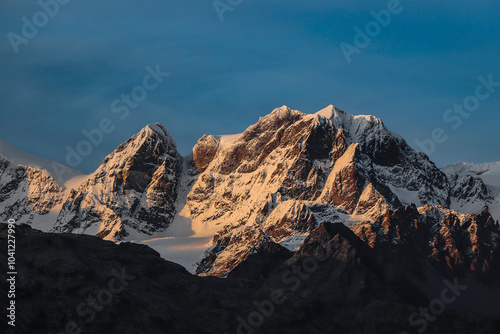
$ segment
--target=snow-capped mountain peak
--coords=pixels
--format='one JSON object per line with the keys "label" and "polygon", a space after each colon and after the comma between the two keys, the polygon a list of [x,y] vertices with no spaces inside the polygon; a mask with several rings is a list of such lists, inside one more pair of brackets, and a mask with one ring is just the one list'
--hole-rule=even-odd
{"label": "snow-capped mountain peak", "polygon": [[266,128],[280,126],[285,123],[292,122],[304,116],[305,114],[299,111],[290,108],[285,105],[275,109],[269,114],[263,117],[260,117],[258,122],[254,125],[249,127],[245,132],[250,132],[254,130],[254,126],[257,126],[261,128]]}
{"label": "snow-capped mountain peak", "polygon": [[332,105],[330,105],[325,108],[311,115],[322,117],[331,120],[335,127],[344,131],[351,140],[352,143],[357,142],[363,142],[365,136],[367,138],[367,131],[376,136],[384,135],[382,136],[389,135],[389,132],[385,127],[381,119],[371,115],[352,115],[349,113]]}
{"label": "snow-capped mountain peak", "polygon": [[139,132],[140,134],[144,133],[147,136],[152,136],[157,135],[170,141],[173,141],[175,144],[175,141],[171,135],[168,132],[166,128],[163,124],[159,123],[151,123],[146,126]]}
{"label": "snow-capped mountain peak", "polygon": [[83,175],[84,173],[76,169],[33,155],[25,152],[0,139],[0,155],[2,155],[16,165],[28,166],[34,168],[39,168],[47,171],[60,186],[64,186],[65,182],[75,177]]}
{"label": "snow-capped mountain peak", "polygon": [[182,160],[176,149],[176,143],[163,125],[156,123],[147,125],[141,131],[119,146],[103,160],[101,166],[81,184],[77,191],[73,192],[65,201],[54,230],[69,232],[76,230],[99,235],[104,238],[111,239],[121,239],[127,236],[133,230],[146,234],[163,230],[171,224],[175,211],[175,203],[177,199],[177,188],[179,175],[181,170]]}
{"label": "snow-capped mountain peak", "polygon": [[495,220],[500,220],[500,162],[476,164],[460,162],[441,168],[442,172],[446,174],[451,185],[451,200],[450,207],[456,211],[465,213],[478,212],[486,205]]}
{"label": "snow-capped mountain peak", "polygon": [[109,154],[103,161],[103,163],[95,173],[100,173],[100,170],[108,170],[128,168],[137,163],[137,156],[141,156],[145,159],[142,163],[146,164],[156,165],[169,154],[177,155],[176,142],[163,125],[159,123],[146,125],[140,132],[133,136],[125,142],[119,145],[116,150]]}
{"label": "snow-capped mountain peak", "polygon": [[[389,131],[379,118],[367,115],[355,116],[331,105],[315,113],[308,114],[283,106],[262,117],[241,134],[220,136],[204,135],[193,148],[192,153],[184,158],[178,154],[175,141],[164,126],[158,123],[149,124],[109,154],[98,168],[77,187],[65,194],[58,187],[47,187],[54,193],[53,200],[42,199],[37,191],[29,192],[32,203],[45,202],[58,209],[57,220],[51,231],[87,233],[113,240],[143,240],[158,235],[169,235],[172,226],[196,237],[214,237],[198,269],[199,274],[225,275],[267,241],[294,245],[296,240],[301,240],[321,222],[342,222],[349,226],[362,221],[376,221],[402,206],[413,203],[417,206],[431,205],[454,209],[463,213],[481,213],[486,205],[495,219],[498,215],[498,179],[499,164],[477,166],[462,164],[440,170],[426,156],[415,151],[399,136]],[[8,163],[2,168],[0,164],[0,204],[8,203],[1,195],[15,172]],[[18,196],[27,196],[28,181]],[[11,203],[6,208],[13,211]]]}
{"label": "snow-capped mountain peak", "polygon": [[382,120],[372,115],[353,115],[343,110],[332,105],[329,105],[323,109],[313,114],[332,120],[336,125],[351,125],[354,123],[359,126],[364,123],[383,124]]}
{"label": "snow-capped mountain peak", "polygon": [[[500,161],[496,162],[477,164],[462,162],[460,162],[447,166],[442,169],[444,173],[450,173],[462,175],[464,174],[473,173],[479,176],[485,174],[489,175],[493,174],[500,173]],[[500,175],[496,179],[500,187]]]}

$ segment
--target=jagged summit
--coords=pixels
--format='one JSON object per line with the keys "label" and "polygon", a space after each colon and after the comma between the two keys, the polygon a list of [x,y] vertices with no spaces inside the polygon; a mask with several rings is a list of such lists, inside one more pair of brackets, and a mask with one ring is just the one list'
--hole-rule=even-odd
{"label": "jagged summit", "polygon": [[[54,186],[40,174],[29,177],[6,164],[0,171],[0,203],[12,213],[14,209],[30,224],[34,212],[41,215],[51,211],[51,231],[93,234],[111,240],[144,240],[170,231],[169,227],[191,233],[197,237],[212,238],[212,242],[200,251],[207,250],[197,272],[209,275],[225,275],[267,241],[278,243],[294,251],[309,233],[324,221],[339,222],[349,226],[362,222],[374,222],[402,206],[413,204],[417,207],[428,205],[456,210],[462,213],[479,214],[486,205],[495,221],[500,217],[498,170],[495,165],[476,167],[464,164],[439,170],[425,155],[415,151],[399,136],[388,130],[381,120],[373,116],[351,114],[331,105],[309,115],[282,105],[263,117],[240,134],[219,136],[205,135],[193,146],[192,154],[182,158],[177,151],[175,141],[162,124],[156,123],[147,125],[108,155],[93,173],[67,193]],[[7,198],[15,193],[18,199],[28,198],[15,207]],[[33,189],[52,189],[51,197],[27,189],[32,185]],[[32,209],[41,203],[43,208]]]}
{"label": "jagged summit", "polygon": [[287,118],[296,115],[304,115],[303,113],[297,110],[294,110],[285,105],[282,105],[284,106],[275,109],[268,115],[263,118],[268,117],[269,117],[281,119]]}
{"label": "jagged summit", "polygon": [[274,110],[249,128],[230,145],[222,147],[217,139],[209,136],[202,137],[193,150],[195,163],[200,174],[186,198],[190,217],[201,226],[220,226],[213,252],[208,255],[200,267],[200,272],[218,275],[225,274],[251,253],[251,248],[270,238],[277,242],[284,242],[298,233],[307,233],[325,219],[334,220],[341,214],[355,215],[370,220],[404,204],[414,203],[419,204],[448,205],[448,184],[445,175],[437,169],[435,165],[416,152],[400,137],[390,132],[378,118],[371,116],[354,116],[332,106],[326,108],[314,114],[306,114],[284,106]]}
{"label": "jagged summit", "polygon": [[372,115],[353,115],[343,110],[332,105],[330,105],[325,108],[313,114],[307,115],[310,117],[315,117],[330,120],[337,129],[342,129],[350,142],[351,143],[359,142],[363,145],[370,141],[379,140],[389,137],[398,140],[403,140],[400,136],[389,131],[385,126],[382,120]]}
{"label": "jagged summit", "polygon": [[139,133],[139,134],[143,133],[148,136],[153,136],[157,135],[164,139],[166,139],[175,143],[175,141],[171,135],[168,132],[166,128],[163,124],[156,122],[158,123],[153,123],[149,124],[142,129]]}
{"label": "jagged summit", "polygon": [[148,164],[154,165],[159,164],[169,155],[178,155],[175,141],[162,124],[158,123],[154,123],[146,126],[138,133],[123,143],[118,146],[116,150],[111,153],[103,160],[103,164],[98,168],[107,170],[128,168],[138,162],[138,157],[144,158],[144,168]]}
{"label": "jagged summit", "polygon": [[290,108],[284,105],[284,106],[275,109],[269,114],[263,117],[260,117],[257,123],[256,123],[245,130],[243,134],[245,136],[252,136],[255,132],[259,132],[272,129],[279,129],[280,127],[289,125],[302,118],[306,115],[299,111],[290,109]]}
{"label": "jagged summit", "polygon": [[91,232],[107,239],[122,239],[127,236],[133,231],[148,234],[166,229],[172,221],[176,210],[175,205],[177,198],[177,186],[182,163],[182,159],[176,148],[176,143],[163,125],[157,123],[147,125],[138,133],[120,145],[104,159],[102,165],[80,185],[77,191],[73,191],[67,198],[57,219],[55,231],[71,232],[75,230]]}
{"label": "jagged summit", "polygon": [[382,120],[372,115],[353,115],[333,105],[330,105],[317,112],[313,113],[313,115],[316,115],[333,120],[338,119],[338,123],[349,123],[353,120],[357,120],[359,121],[363,120],[374,123],[379,124],[383,124]]}
{"label": "jagged summit", "polygon": [[243,135],[247,137],[252,137],[257,133],[272,130],[274,131],[284,127],[288,127],[293,124],[299,121],[309,122],[313,125],[323,124],[329,123],[338,130],[342,130],[346,136],[350,143],[360,142],[369,137],[365,132],[375,132],[375,135],[381,135],[381,137],[392,136],[399,140],[403,140],[400,136],[391,132],[386,128],[381,119],[371,115],[352,115],[345,111],[332,105],[312,114],[307,114],[284,105],[264,116],[259,118],[258,122],[250,126],[243,134],[232,135],[212,136],[215,138],[207,138],[213,135],[205,135],[199,140],[202,142],[212,141],[211,142],[219,141],[219,144],[232,143]]}

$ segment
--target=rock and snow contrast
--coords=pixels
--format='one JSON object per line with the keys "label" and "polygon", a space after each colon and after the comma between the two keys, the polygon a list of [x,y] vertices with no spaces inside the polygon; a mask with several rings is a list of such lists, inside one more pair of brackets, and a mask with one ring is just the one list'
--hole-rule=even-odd
{"label": "rock and snow contrast", "polygon": [[[106,239],[117,240],[122,240],[134,231],[146,235],[165,230],[171,223],[176,210],[177,191],[182,159],[176,149],[176,143],[161,124],[150,124],[107,156],[97,170],[93,173],[76,189],[71,191],[64,203],[53,230],[57,232],[72,232],[85,231],[85,233],[94,234]],[[128,232],[125,227],[130,227]]]}
{"label": "rock and snow contrast", "polygon": [[[180,157],[175,142],[161,123],[148,125],[108,155],[94,173],[84,176],[77,173],[63,184],[58,184],[45,164],[30,165],[27,160],[0,157],[0,219],[14,218],[44,231],[92,234],[108,240],[141,242],[159,251],[163,257],[180,263],[192,272],[202,275],[224,276],[261,251],[275,247],[293,252],[301,247],[309,234],[324,222],[344,224],[372,247],[396,247],[404,230],[408,239],[415,232],[421,237],[414,247],[425,249],[428,257],[449,268],[458,263],[477,270],[489,270],[492,259],[497,259],[499,247],[497,222],[500,218],[500,163],[476,165],[460,163],[440,169],[424,154],[416,152],[398,135],[388,130],[380,119],[373,116],[354,116],[332,105],[312,115],[283,107],[276,109],[240,134],[220,136],[206,135],[201,138],[187,157]],[[417,226],[408,230],[407,225]]]}
{"label": "rock and snow contrast", "polygon": [[0,220],[14,219],[21,223],[27,223],[42,230],[48,230],[52,227],[60,209],[68,188],[75,187],[82,181],[85,175],[77,170],[24,152],[16,148],[0,139]]}
{"label": "rock and snow contrast", "polygon": [[446,167],[441,170],[447,175],[451,187],[450,200],[450,208],[460,212],[471,213],[480,211],[486,205],[495,220],[500,220],[500,162],[494,163],[477,164],[463,163],[457,163]]}
{"label": "rock and snow contrast", "polygon": [[60,186],[64,186],[65,183],[73,179],[76,179],[84,174],[80,171],[60,164],[43,158],[38,157],[20,150],[0,139],[0,155],[7,159],[16,165],[21,165],[28,166],[34,169],[42,169],[47,171]]}

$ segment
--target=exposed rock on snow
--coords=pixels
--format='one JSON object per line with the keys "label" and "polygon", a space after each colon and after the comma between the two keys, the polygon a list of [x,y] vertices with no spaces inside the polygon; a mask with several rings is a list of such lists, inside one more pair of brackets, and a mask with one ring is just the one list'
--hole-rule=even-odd
{"label": "exposed rock on snow", "polygon": [[[371,244],[382,237],[380,232],[368,233],[376,228],[391,229],[385,219],[402,207],[413,204],[430,212],[416,214],[437,224],[443,221],[443,214],[429,214],[436,211],[451,209],[446,215],[475,214],[481,216],[486,205],[494,223],[500,218],[500,163],[477,165],[460,163],[439,170],[425,154],[414,151],[400,136],[389,131],[379,118],[363,115],[355,116],[331,105],[315,114],[306,114],[284,106],[276,109],[240,134],[219,136],[204,135],[193,148],[192,154],[183,158],[178,154],[175,142],[162,124],[150,124],[107,156],[97,170],[89,176],[66,183],[66,188],[59,186],[46,170],[18,165],[4,158],[0,158],[0,206],[2,219],[15,218],[47,231],[93,234],[109,240],[146,240],[158,237],[179,237],[203,240],[212,239],[197,269],[199,274],[223,276],[266,245],[281,244],[297,249],[296,240],[302,240],[322,222],[339,222],[349,226],[362,222],[367,229],[365,241]],[[448,232],[445,224],[443,230],[428,232],[429,243]],[[458,246],[455,252],[474,252],[469,246]],[[467,256],[467,267],[479,260]],[[476,235],[472,232],[466,239],[471,245]],[[474,221],[471,216],[464,221]],[[449,258],[458,261],[454,255]]]}
{"label": "exposed rock on snow", "polygon": [[137,134],[121,145],[113,152],[105,158],[101,166],[80,185],[78,190],[72,192],[65,201],[53,230],[57,232],[90,232],[106,239],[120,240],[128,236],[127,227],[148,236],[154,232],[165,230],[172,222],[176,209],[177,190],[182,160],[176,149],[176,144],[162,124],[149,124]]}
{"label": "exposed rock on snow", "polygon": [[63,189],[56,183],[54,179],[46,170],[15,164],[0,154],[0,218],[5,221],[9,219],[14,219],[17,221],[24,220],[28,221],[33,218],[35,214],[42,215],[47,214],[53,208],[62,201],[62,193]]}
{"label": "exposed rock on snow", "polygon": [[192,219],[202,225],[220,226],[212,248],[207,251],[206,258],[198,271],[221,276],[250,255],[253,248],[269,239],[278,242],[298,234],[307,233],[324,220],[334,221],[340,213],[364,216],[362,220],[373,220],[387,212],[400,206],[403,201],[390,189],[404,189],[415,193],[420,204],[445,205],[449,204],[449,185],[446,177],[426,156],[412,150],[403,139],[387,130],[381,120],[372,116],[353,116],[331,105],[315,114],[305,114],[282,106],[251,126],[231,144],[219,147],[216,139],[204,136],[195,147],[195,152],[201,147],[206,147],[209,153],[198,160],[198,170],[202,172],[189,194],[187,203]]}

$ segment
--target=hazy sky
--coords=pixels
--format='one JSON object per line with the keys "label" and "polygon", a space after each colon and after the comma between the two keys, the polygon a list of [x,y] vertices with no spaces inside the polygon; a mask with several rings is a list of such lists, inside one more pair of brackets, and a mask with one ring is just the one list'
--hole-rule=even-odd
{"label": "hazy sky", "polygon": [[[480,99],[476,98],[479,76],[500,82],[500,1],[419,1],[401,0],[399,8],[393,1],[335,1],[219,0],[219,8],[232,9],[218,14],[211,0],[172,1],[92,0],[71,0],[55,9],[53,0],[41,0],[53,16],[37,13],[43,8],[36,1],[2,0],[0,6],[0,138],[30,153],[64,163],[68,146],[75,149],[85,137],[82,131],[98,128],[101,119],[109,118],[115,131],[104,134],[102,144],[92,145],[91,153],[76,167],[87,172],[94,170],[106,155],[148,123],[162,122],[176,140],[181,154],[185,155],[203,134],[224,134],[240,132],[274,109],[285,104],[294,109],[309,113],[333,104],[353,114],[372,114],[380,117],[391,130],[400,134],[416,149],[415,140],[429,139],[434,129],[442,128],[436,150],[430,156],[440,167],[458,161],[479,162],[500,161],[500,87],[479,88]],[[370,41],[358,39],[358,48],[348,64],[340,47],[345,42],[355,47],[356,26],[364,33],[368,23]],[[161,71],[170,73],[158,85],[148,78],[145,83],[151,88],[144,99],[143,78],[158,65]],[[372,13],[387,9],[388,3],[394,11],[388,24],[374,24]],[[447,112],[455,103],[460,104],[465,100],[472,112]],[[132,93],[141,101],[128,107],[119,99]],[[33,22],[39,25],[37,33],[28,28]],[[123,118],[126,107],[130,114]]]}

